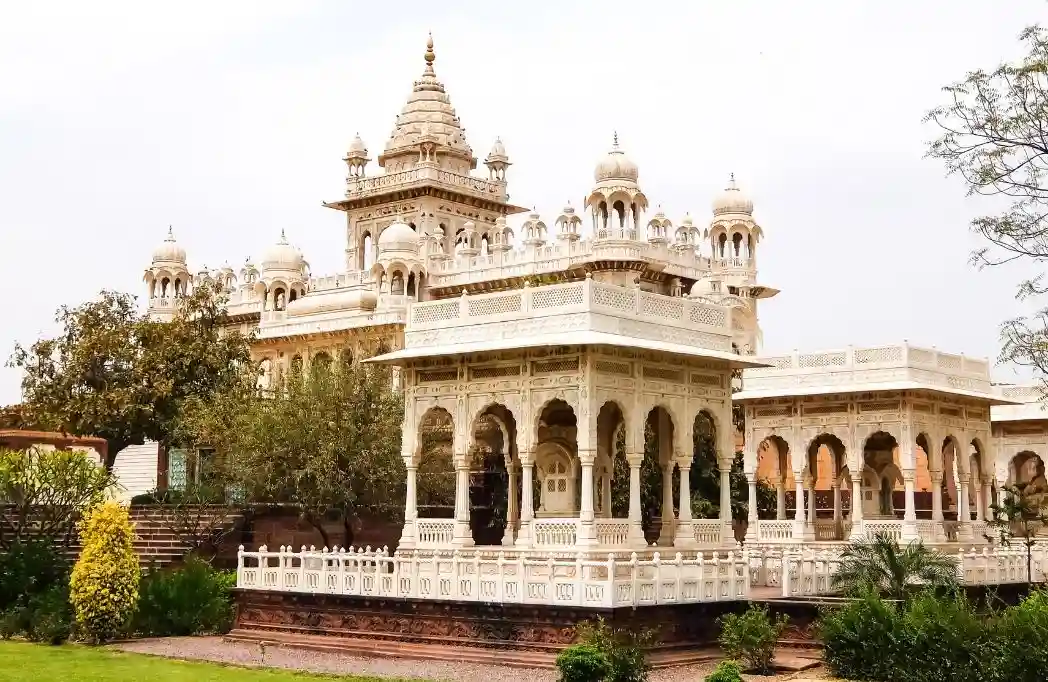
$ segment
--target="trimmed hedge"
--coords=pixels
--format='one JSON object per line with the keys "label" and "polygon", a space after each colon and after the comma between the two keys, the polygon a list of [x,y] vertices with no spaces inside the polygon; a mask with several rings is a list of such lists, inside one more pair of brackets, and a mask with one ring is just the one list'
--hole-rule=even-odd
{"label": "trimmed hedge", "polygon": [[952,595],[941,596],[929,591],[918,595],[906,603],[887,601],[872,593],[866,593],[844,606],[827,611],[821,620],[820,635],[824,645],[824,661],[838,677],[877,682],[1043,682],[1048,668],[1048,592],[1034,592],[1019,604],[999,612],[979,613],[964,596]]}

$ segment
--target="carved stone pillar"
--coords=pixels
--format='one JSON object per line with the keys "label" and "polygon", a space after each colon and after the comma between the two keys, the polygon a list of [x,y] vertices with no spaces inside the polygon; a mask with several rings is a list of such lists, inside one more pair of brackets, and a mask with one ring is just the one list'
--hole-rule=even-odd
{"label": "carved stone pillar", "polygon": [[976,476],[975,483],[975,522],[984,522],[984,487]]}
{"label": "carved stone pillar", "polygon": [[417,515],[417,492],[416,488],[417,474],[417,467],[410,463],[406,468],[406,489],[405,518],[400,541],[398,547],[406,549],[415,548],[417,541],[417,529],[416,525]]}
{"label": "carved stone pillar", "polygon": [[971,513],[969,499],[969,485],[970,481],[969,474],[961,471],[958,475],[959,482],[958,487],[958,508],[957,512],[958,522],[958,539],[962,541],[971,541],[973,538],[973,531],[971,523]]}
{"label": "carved stone pillar", "polygon": [[473,541],[470,526],[470,502],[469,498],[470,478],[470,472],[466,456],[455,457],[456,481],[456,497],[454,543],[458,546],[473,546]]}
{"label": "carved stone pillar", "polygon": [[579,451],[579,458],[581,466],[581,475],[580,526],[577,541],[577,545],[591,545],[596,543],[594,507],[594,479],[593,475],[595,459],[595,451]]}
{"label": "carved stone pillar", "polygon": [[516,540],[517,546],[530,546],[532,539],[532,532],[531,528],[534,517],[533,490],[533,479],[534,461],[530,452],[518,450],[518,455],[521,461],[521,518]]}
{"label": "carved stone pillar", "polygon": [[675,459],[680,472],[679,491],[680,501],[677,524],[674,538],[674,546],[680,548],[689,548],[695,546],[694,529],[692,522],[692,516],[690,482],[690,469],[692,462],[688,457],[680,456]]}
{"label": "carved stone pillar", "polygon": [[759,520],[757,500],[757,481],[755,472],[746,473],[748,490],[748,506],[746,538],[747,543],[758,541],[758,530]]}
{"label": "carved stone pillar", "polygon": [[841,539],[842,529],[842,502],[841,491],[839,481],[835,479],[832,486],[833,510],[834,539]]}
{"label": "carved stone pillar", "polygon": [[786,520],[786,498],[785,479],[781,479],[776,482],[776,520]]}
{"label": "carved stone pillar", "polygon": [[507,486],[508,490],[507,501],[507,517],[506,526],[502,542],[503,546],[512,546],[514,543],[519,515],[517,497],[517,489],[518,483],[516,466],[511,456],[506,456],[507,475]]}
{"label": "carved stone pillar", "polygon": [[730,471],[732,464],[731,460],[718,460],[720,479],[720,506],[721,538],[722,544],[735,544],[734,532],[732,526],[731,492],[730,487]]}
{"label": "carved stone pillar", "polygon": [[802,540],[808,538],[805,508],[805,495],[802,477],[799,472],[795,472],[795,493],[796,499],[794,521],[794,529],[793,536],[795,540]]}
{"label": "carved stone pillar", "polygon": [[942,488],[943,472],[933,470],[929,472],[932,489],[932,518],[935,537],[935,541],[945,541],[946,535],[943,524],[944,520],[942,501]]}
{"label": "carved stone pillar", "polygon": [[916,471],[913,469],[905,469],[903,472],[905,496],[905,506],[902,533],[902,537],[903,541],[912,541],[918,539],[919,535],[917,530],[915,500],[915,481]]}
{"label": "carved stone pillar", "polygon": [[640,470],[643,460],[643,453],[627,453],[626,457],[629,465],[630,475],[629,483],[630,487],[629,507],[628,516],[630,524],[630,545],[644,547],[645,542],[642,524],[642,516],[640,498]]}
{"label": "carved stone pillar", "polygon": [[661,518],[662,522],[658,542],[659,545],[667,546],[672,545],[674,536],[674,521],[672,491],[672,475],[674,464],[671,459],[668,463],[663,465],[662,470],[662,499]]}
{"label": "carved stone pillar", "polygon": [[851,530],[850,539],[855,540],[863,537],[863,497],[861,472],[852,473],[851,514],[852,529]]}

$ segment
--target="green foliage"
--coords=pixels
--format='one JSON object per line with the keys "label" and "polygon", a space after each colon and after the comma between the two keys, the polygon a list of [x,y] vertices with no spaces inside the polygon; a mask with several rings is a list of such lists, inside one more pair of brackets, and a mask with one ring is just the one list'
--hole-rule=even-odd
{"label": "green foliage", "polygon": [[602,682],[607,679],[611,671],[611,665],[604,653],[595,646],[587,644],[576,644],[565,649],[556,657],[556,665],[560,673],[560,682]]}
{"label": "green foliage", "polygon": [[1036,537],[1041,528],[1048,524],[1048,517],[1041,505],[1040,495],[1031,495],[1027,493],[1028,482],[1004,486],[999,502],[991,505],[991,517],[986,524],[997,531],[1002,544],[1008,546],[1018,543],[1025,547],[1027,555],[1027,582],[1033,584],[1032,556],[1033,547],[1037,541]]}
{"label": "green foliage", "polygon": [[820,636],[824,645],[824,660],[834,673],[840,677],[883,682],[1042,682],[1048,663],[1048,594],[1034,592],[1019,604],[996,614],[978,612],[964,597],[924,591],[905,603],[886,601],[872,591],[868,591],[844,606],[825,611],[820,624]]}
{"label": "green foliage", "polygon": [[634,632],[630,630],[614,629],[605,622],[601,617],[594,622],[588,620],[577,627],[577,635],[580,642],[595,648],[605,656],[612,668],[607,678],[608,682],[646,682],[651,668],[647,661],[645,652],[654,643],[656,636],[653,631]]}
{"label": "green foliage", "polygon": [[69,599],[68,585],[56,584],[46,591],[34,596],[25,610],[28,622],[24,630],[27,638],[34,641],[55,645],[61,644],[69,639],[72,628],[73,616]]}
{"label": "green foliage", "polygon": [[1013,682],[1043,682],[1048,666],[1048,592],[1040,590],[1031,593],[1017,606],[1005,609],[992,626],[991,637],[993,655],[991,667],[1002,681]]}
{"label": "green foliage", "polygon": [[137,604],[140,570],[133,546],[134,531],[126,509],[111,501],[97,506],[88,513],[79,525],[83,549],[73,569],[70,581],[70,593],[79,632],[91,643],[106,642],[124,631]]}
{"label": "green foliage", "polygon": [[873,589],[864,589],[843,607],[830,609],[823,614],[820,624],[820,636],[824,645],[823,659],[836,675],[847,679],[890,680],[904,644],[897,635],[901,635],[902,617],[895,602],[884,601]]}
{"label": "green foliage", "polygon": [[179,300],[178,312],[172,322],[157,322],[140,312],[133,296],[105,291],[98,299],[74,308],[62,306],[55,317],[63,331],[54,338],[38,340],[28,348],[17,345],[8,364],[23,370],[23,418],[43,428],[78,435],[92,435],[107,439],[110,463],[128,445],[143,443],[147,439],[170,445],[182,404],[191,397],[206,397],[221,391],[236,380],[250,356],[246,338],[229,325],[224,295],[209,285],[201,285],[190,295]]}
{"label": "green foliage", "polygon": [[49,542],[69,543],[75,522],[79,515],[100,501],[116,481],[111,473],[93,463],[83,452],[39,449],[13,450],[0,448],[0,501],[6,504],[5,514],[0,514],[0,549],[9,548],[32,537],[44,537]]}
{"label": "green foliage", "polygon": [[235,573],[216,570],[204,561],[191,557],[181,566],[172,570],[151,572],[144,577],[140,586],[140,593],[132,629],[141,636],[160,637],[226,633],[232,625],[233,609],[231,590],[235,585]]}
{"label": "green foliage", "polygon": [[955,558],[925,546],[919,541],[910,543],[904,548],[892,537],[884,533],[879,533],[871,538],[864,538],[851,542],[841,554],[839,568],[832,578],[834,586],[846,593],[860,592],[867,588],[872,588],[893,599],[904,599],[918,586],[952,587],[956,585],[957,579]]}
{"label": "green foliage", "polygon": [[726,614],[719,619],[722,627],[719,641],[726,654],[732,658],[744,661],[751,670],[761,674],[770,672],[774,651],[777,643],[788,623],[788,617],[780,613],[774,622],[770,617],[766,606],[751,605],[743,614]]}
{"label": "green foliage", "polygon": [[52,543],[40,538],[16,542],[0,554],[0,611],[28,605],[28,599],[68,580],[69,566],[65,557]]}
{"label": "green foliage", "polygon": [[[392,517],[403,510],[405,472],[401,456],[400,435],[403,418],[403,399],[393,391],[390,371],[382,366],[336,364],[327,371],[314,373],[307,378],[295,373],[282,378],[267,392],[257,391],[253,374],[247,372],[230,390],[207,399],[187,400],[178,432],[183,444],[213,447],[212,476],[242,491],[248,503],[275,503],[298,507],[303,519],[318,529],[326,545],[332,545],[322,522],[327,518],[342,518],[347,535],[345,544],[351,544],[351,520],[364,511]],[[375,485],[395,481],[396,485]]]}
{"label": "green foliage", "polygon": [[72,617],[69,603],[68,586],[69,566],[63,554],[51,542],[39,538],[16,543],[0,555],[0,637],[7,638],[20,635],[32,640],[57,644],[68,640]]}
{"label": "green foliage", "polygon": [[735,661],[729,660],[725,660],[718,664],[715,670],[705,678],[705,682],[742,682],[741,671],[740,667]]}
{"label": "green foliage", "polygon": [[[976,217],[970,226],[992,245],[973,253],[972,261],[979,265],[997,265],[1019,258],[1042,262],[1048,255],[1048,242],[1044,238],[1044,224],[1048,214],[1048,189],[1045,182],[1048,171],[1048,148],[1044,133],[1048,120],[1048,35],[1040,26],[1026,28],[1019,37],[1027,52],[1022,58],[989,70],[969,69],[965,79],[944,87],[946,103],[928,113],[926,119],[939,127],[941,135],[928,145],[928,155],[943,161],[949,174],[960,175],[970,193],[996,197],[991,204],[994,213]],[[1034,316],[1017,318],[1003,324],[1001,361],[1036,367],[1043,377],[1048,371],[1048,344],[1045,339],[1046,311],[1040,308]],[[1046,293],[1041,273],[1019,284],[1019,298],[1025,298]]]}

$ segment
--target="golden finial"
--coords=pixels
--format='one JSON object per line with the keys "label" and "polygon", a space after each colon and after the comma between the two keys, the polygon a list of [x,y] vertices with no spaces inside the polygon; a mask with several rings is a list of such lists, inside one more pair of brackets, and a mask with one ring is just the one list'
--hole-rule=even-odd
{"label": "golden finial", "polygon": [[435,60],[435,54],[433,50],[433,41],[431,31],[426,43],[427,49],[424,56],[427,66],[431,68],[433,63]]}
{"label": "golden finial", "polygon": [[617,131],[616,129],[614,132],[613,130],[613,147],[617,149],[619,145]]}

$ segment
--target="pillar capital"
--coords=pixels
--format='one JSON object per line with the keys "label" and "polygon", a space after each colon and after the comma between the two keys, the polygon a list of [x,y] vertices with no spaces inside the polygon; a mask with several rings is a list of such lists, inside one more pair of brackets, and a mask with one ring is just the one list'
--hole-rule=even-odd
{"label": "pillar capital", "polygon": [[625,457],[628,463],[631,467],[635,467],[639,468],[643,464],[644,454],[642,453],[626,453]]}
{"label": "pillar capital", "polygon": [[578,455],[579,461],[584,466],[591,466],[595,463],[596,457],[596,451],[591,449],[592,450],[579,450]]}

